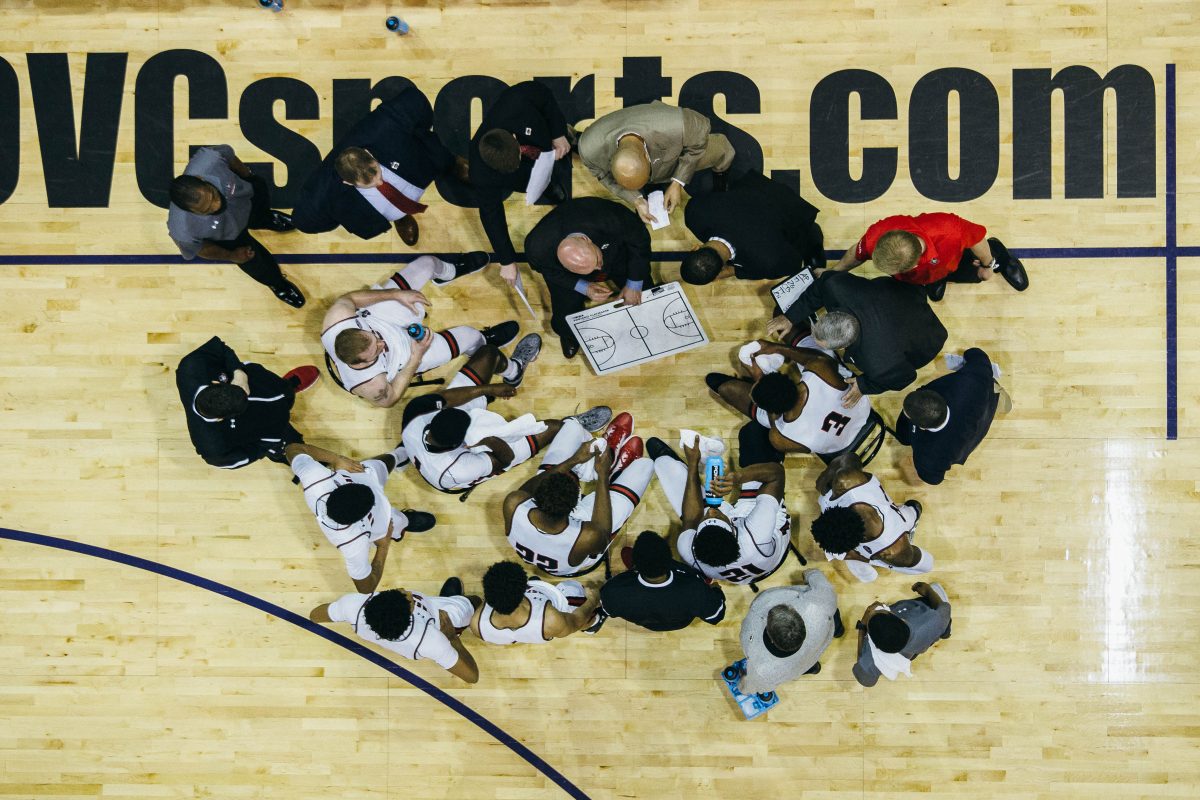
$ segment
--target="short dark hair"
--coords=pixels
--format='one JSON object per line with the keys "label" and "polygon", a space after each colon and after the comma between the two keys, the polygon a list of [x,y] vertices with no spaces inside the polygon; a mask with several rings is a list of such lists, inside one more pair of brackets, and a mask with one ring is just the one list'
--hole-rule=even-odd
{"label": "short dark hair", "polygon": [[806,629],[802,616],[791,606],[781,604],[771,608],[768,612],[765,630],[765,635],[775,647],[788,654],[795,653],[804,643],[806,636]]}
{"label": "short dark hair", "polygon": [[686,282],[693,285],[706,285],[715,280],[723,266],[723,261],[716,249],[710,246],[702,246],[685,255],[681,264],[681,278]]}
{"label": "short dark hair", "polygon": [[751,389],[751,400],[766,412],[774,414],[781,414],[792,408],[798,400],[799,396],[798,388],[793,380],[784,374],[777,372],[765,374]]}
{"label": "short dark hair", "polygon": [[470,415],[461,409],[457,408],[444,408],[433,417],[427,429],[429,444],[442,451],[451,450],[462,445],[471,420]]}
{"label": "short dark hair", "polygon": [[479,149],[480,157],[484,164],[497,172],[508,174],[516,171],[520,166],[521,153],[519,144],[515,136],[509,131],[499,128],[494,128],[481,135],[479,142]]}
{"label": "short dark hair", "polygon": [[899,617],[889,612],[880,612],[873,614],[867,624],[868,634],[873,644],[884,653],[898,653],[907,645],[910,637],[910,630],[907,624]]}
{"label": "short dark hair", "polygon": [[363,609],[364,621],[382,640],[395,641],[408,630],[412,619],[412,604],[410,598],[399,588],[381,592],[369,598]]}
{"label": "short dark hair", "polygon": [[371,488],[363,484],[355,483],[349,483],[337,487],[327,496],[325,508],[327,516],[334,522],[340,525],[350,525],[363,519],[373,508],[375,501],[374,493]]}
{"label": "short dark hair", "polygon": [[696,531],[692,547],[693,553],[697,560],[707,565],[715,567],[720,567],[735,562],[740,554],[740,550],[735,533],[721,525],[710,522],[702,522]]}
{"label": "short dark hair", "polygon": [[488,568],[483,577],[483,594],[485,602],[500,614],[508,614],[516,610],[524,597],[528,582],[527,576],[522,566],[512,561],[500,561]]}
{"label": "short dark hair", "polygon": [[635,571],[640,574],[647,577],[658,577],[666,575],[670,569],[672,558],[671,548],[668,541],[650,529],[640,533],[632,548],[632,560]]}
{"label": "short dark hair", "polygon": [[202,201],[205,188],[212,185],[198,177],[190,175],[181,175],[173,179],[169,189],[170,201],[178,207],[186,211],[191,211]]}
{"label": "short dark hair", "polygon": [[245,410],[248,404],[248,394],[240,387],[230,383],[220,383],[207,385],[201,389],[196,396],[194,402],[196,411],[206,418],[213,419],[226,419],[238,416]]}
{"label": "short dark hair", "polygon": [[533,493],[533,498],[538,509],[548,516],[557,520],[566,518],[579,502],[580,498],[579,484],[571,473],[551,472],[543,477]]}
{"label": "short dark hair", "polygon": [[833,507],[826,510],[811,522],[811,532],[816,543],[827,552],[837,554],[845,554],[862,542],[865,525],[860,515],[851,508],[841,507]]}
{"label": "short dark hair", "polygon": [[903,401],[904,412],[912,422],[922,428],[933,428],[941,424],[946,418],[948,406],[943,397],[936,392],[928,389],[919,389],[908,394]]}
{"label": "short dark hair", "polygon": [[356,363],[360,355],[370,346],[372,334],[366,331],[356,328],[348,328],[339,332],[334,339],[334,353],[337,358],[347,364]]}

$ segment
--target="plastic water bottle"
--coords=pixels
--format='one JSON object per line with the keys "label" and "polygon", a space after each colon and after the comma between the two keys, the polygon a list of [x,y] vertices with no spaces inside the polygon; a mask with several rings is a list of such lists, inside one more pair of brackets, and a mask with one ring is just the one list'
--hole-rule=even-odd
{"label": "plastic water bottle", "polygon": [[724,464],[723,460],[720,456],[712,455],[707,458],[704,465],[705,473],[704,495],[705,503],[709,506],[715,507],[720,506],[723,501],[723,496],[715,493],[711,487],[713,480],[723,476],[724,472]]}
{"label": "plastic water bottle", "polygon": [[388,30],[402,36],[408,34],[410,30],[408,23],[396,16],[389,16],[385,21],[385,25]]}
{"label": "plastic water bottle", "polygon": [[266,10],[270,10],[277,13],[283,11],[283,0],[259,0],[260,7]]}
{"label": "plastic water bottle", "polygon": [[416,341],[421,341],[429,335],[429,330],[427,327],[420,324],[415,323],[407,326],[406,330],[409,336]]}

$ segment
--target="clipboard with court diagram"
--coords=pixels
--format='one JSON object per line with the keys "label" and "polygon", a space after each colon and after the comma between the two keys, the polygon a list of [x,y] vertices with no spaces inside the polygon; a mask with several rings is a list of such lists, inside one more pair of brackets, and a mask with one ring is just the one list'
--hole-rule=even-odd
{"label": "clipboard with court diagram", "polygon": [[627,306],[619,300],[578,312],[567,317],[567,321],[595,373],[602,375],[688,351],[707,344],[709,339],[685,294],[676,281],[643,292],[643,302],[637,306]]}

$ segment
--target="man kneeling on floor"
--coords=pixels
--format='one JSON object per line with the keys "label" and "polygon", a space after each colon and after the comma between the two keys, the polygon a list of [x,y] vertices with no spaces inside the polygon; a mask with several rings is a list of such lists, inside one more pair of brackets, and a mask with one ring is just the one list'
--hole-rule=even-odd
{"label": "man kneeling on floor", "polygon": [[580,631],[595,633],[603,623],[603,616],[597,613],[599,604],[598,593],[584,588],[578,581],[568,580],[553,585],[541,580],[529,578],[522,567],[514,562],[495,563],[486,572],[483,579],[484,603],[475,613],[471,621],[471,630],[485,642],[504,645],[519,643],[544,644]]}

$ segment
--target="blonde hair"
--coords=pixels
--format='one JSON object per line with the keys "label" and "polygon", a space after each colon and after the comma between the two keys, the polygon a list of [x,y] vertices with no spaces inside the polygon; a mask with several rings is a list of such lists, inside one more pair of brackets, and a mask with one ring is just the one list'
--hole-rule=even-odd
{"label": "blonde hair", "polygon": [[893,230],[882,235],[878,240],[872,254],[872,259],[876,267],[884,273],[892,275],[912,269],[916,264],[922,251],[920,238],[911,232],[900,230]]}

